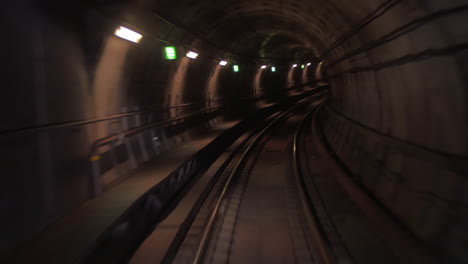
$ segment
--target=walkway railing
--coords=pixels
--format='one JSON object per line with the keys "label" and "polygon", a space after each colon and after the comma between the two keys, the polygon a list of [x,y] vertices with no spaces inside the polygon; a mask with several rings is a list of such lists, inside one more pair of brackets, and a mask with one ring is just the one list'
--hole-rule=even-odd
{"label": "walkway railing", "polygon": [[44,125],[34,126],[30,126],[0,131],[0,139],[11,137],[23,136],[24,135],[52,129],[66,128],[82,126],[114,120],[121,120],[125,118],[136,117],[140,119],[145,118],[152,121],[163,120],[170,118],[170,112],[173,111],[177,114],[171,118],[174,118],[186,114],[196,109],[204,108],[204,105],[209,105],[211,106],[220,105],[220,98],[216,98],[212,100],[194,103],[183,104],[165,107],[149,107],[146,109],[119,114],[112,115],[93,119],[55,123]]}
{"label": "walkway railing", "polygon": [[99,139],[92,144],[89,159],[91,161],[93,194],[96,196],[102,192],[105,184],[102,179],[102,175],[124,163],[127,163],[128,170],[133,170],[139,167],[139,165],[151,159],[151,157],[169,149],[171,144],[169,139],[174,138],[178,136],[180,141],[184,140],[183,136],[184,132],[193,127],[206,124],[215,118],[219,113],[221,106],[208,107],[187,113],[187,109],[192,110],[195,104],[188,104],[174,107],[177,113],[176,117],[149,123],[137,123],[135,127],[130,127],[117,133]]}

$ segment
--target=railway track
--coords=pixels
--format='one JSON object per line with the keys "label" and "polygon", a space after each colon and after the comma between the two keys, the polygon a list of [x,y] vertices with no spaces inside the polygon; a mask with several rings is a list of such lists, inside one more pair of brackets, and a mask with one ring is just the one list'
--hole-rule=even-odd
{"label": "railway track", "polygon": [[156,186],[132,206],[105,234],[100,242],[81,263],[195,263],[314,263],[335,264],[406,263],[408,257],[397,253],[406,252],[399,244],[387,242],[387,230],[368,228],[377,226],[369,214],[379,210],[370,210],[352,196],[357,191],[351,192],[342,182],[345,176],[335,177],[318,137],[315,119],[317,110],[323,102],[326,92],[302,100],[286,109],[268,112],[258,123],[250,122],[236,129],[234,135],[217,140],[166,178],[164,184]]}
{"label": "railway track", "polygon": [[[330,244],[322,238],[322,233],[313,233],[313,230],[322,230],[317,225],[318,221],[314,220],[315,214],[304,196],[307,191],[302,185],[300,168],[294,160],[285,159],[293,150],[295,160],[299,159],[296,154],[304,117],[321,101],[315,101],[310,110],[310,100],[269,118],[263,128],[252,131],[237,143],[231,154],[215,174],[216,181],[206,187],[210,190],[199,201],[185,221],[161,262],[168,263],[268,263],[276,262],[289,263],[351,263],[349,262],[335,262],[334,252],[330,248]],[[291,167],[295,172],[291,176]],[[293,142],[295,147],[290,149]]]}
{"label": "railway track", "polygon": [[[247,118],[231,128],[181,164],[164,179],[141,196],[103,232],[95,242],[88,247],[76,263],[167,263],[178,262],[184,257],[182,262],[201,261],[205,258],[205,251],[211,248],[211,238],[213,227],[219,218],[218,212],[223,212],[222,201],[231,199],[231,186],[239,183],[239,175],[246,179],[250,178],[249,168],[253,168],[256,155],[263,152],[261,148],[279,124],[311,104],[324,99],[327,92],[323,90],[318,90],[308,97],[301,96],[279,104],[269,106],[256,112],[253,116]],[[288,132],[289,138],[293,133],[293,129]],[[184,254],[191,251],[194,253]]]}

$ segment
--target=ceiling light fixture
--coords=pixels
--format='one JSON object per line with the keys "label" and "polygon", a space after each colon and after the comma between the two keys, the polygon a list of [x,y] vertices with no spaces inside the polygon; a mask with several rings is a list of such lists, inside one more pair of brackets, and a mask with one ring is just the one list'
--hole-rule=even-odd
{"label": "ceiling light fixture", "polygon": [[115,30],[115,35],[119,37],[135,43],[139,43],[142,38],[142,35],[125,27],[121,26]]}
{"label": "ceiling light fixture", "polygon": [[197,58],[199,54],[195,52],[191,51],[189,51],[186,55],[188,58],[195,59]]}

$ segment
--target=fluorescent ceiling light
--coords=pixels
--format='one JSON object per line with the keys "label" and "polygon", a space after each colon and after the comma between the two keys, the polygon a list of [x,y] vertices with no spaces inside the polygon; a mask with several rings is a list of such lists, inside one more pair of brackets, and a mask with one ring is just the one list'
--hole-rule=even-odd
{"label": "fluorescent ceiling light", "polygon": [[261,68],[262,69],[264,69],[268,67],[266,65],[262,65]]}
{"label": "fluorescent ceiling light", "polygon": [[271,72],[276,72],[276,67],[271,67]]}
{"label": "fluorescent ceiling light", "polygon": [[189,51],[186,55],[188,58],[195,59],[198,57],[198,53],[191,51]]}
{"label": "fluorescent ceiling light", "polygon": [[297,67],[297,64],[293,64],[292,66],[293,68]]}
{"label": "fluorescent ceiling light", "polygon": [[234,65],[233,67],[233,71],[235,72],[239,72],[239,66],[238,65]]}
{"label": "fluorescent ceiling light", "polygon": [[305,64],[308,66],[309,66],[312,64],[310,63]]}
{"label": "fluorescent ceiling light", "polygon": [[142,38],[142,35],[136,32],[122,26],[116,29],[115,34],[115,35],[119,37],[135,43],[139,43]]}
{"label": "fluorescent ceiling light", "polygon": [[227,65],[228,62],[224,60],[221,60],[219,63],[220,66],[224,66]]}

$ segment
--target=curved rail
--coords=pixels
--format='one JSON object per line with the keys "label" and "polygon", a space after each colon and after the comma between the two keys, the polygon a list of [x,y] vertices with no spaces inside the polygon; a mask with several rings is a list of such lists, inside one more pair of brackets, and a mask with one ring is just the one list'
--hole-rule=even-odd
{"label": "curved rail", "polygon": [[194,264],[199,264],[203,263],[207,250],[210,238],[214,228],[222,202],[223,202],[234,178],[243,168],[242,164],[244,164],[247,159],[256,146],[260,143],[263,138],[274,124],[276,123],[311,99],[305,99],[297,104],[297,105],[284,112],[280,114],[271,121],[252,139],[252,143],[245,149],[240,157],[237,161],[233,169],[229,175],[227,180],[224,185],[220,195],[219,196],[216,201],[214,208],[211,213],[208,222],[204,231],[199,245],[196,251],[195,257],[193,261]]}
{"label": "curved rail", "polygon": [[302,172],[300,169],[300,161],[298,156],[299,134],[304,126],[305,122],[311,115],[315,110],[314,108],[313,110],[309,111],[299,124],[296,129],[294,136],[293,143],[293,167],[295,178],[297,184],[298,194],[305,217],[308,226],[312,234],[313,243],[316,247],[318,252],[318,256],[320,263],[328,264],[332,264],[336,263],[335,259],[321,232],[317,222],[318,222],[316,218],[310,210],[311,206],[306,194],[305,185]]}

